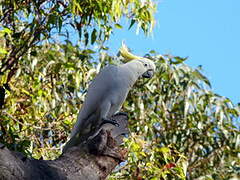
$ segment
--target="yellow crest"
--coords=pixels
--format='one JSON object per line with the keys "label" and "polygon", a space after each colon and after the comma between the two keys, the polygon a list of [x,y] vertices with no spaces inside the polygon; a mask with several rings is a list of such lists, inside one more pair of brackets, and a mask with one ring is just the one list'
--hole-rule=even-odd
{"label": "yellow crest", "polygon": [[133,54],[129,52],[129,51],[126,45],[122,42],[122,45],[120,49],[119,50],[120,55],[123,57],[125,62],[133,60],[142,59],[146,59],[148,58],[141,57]]}

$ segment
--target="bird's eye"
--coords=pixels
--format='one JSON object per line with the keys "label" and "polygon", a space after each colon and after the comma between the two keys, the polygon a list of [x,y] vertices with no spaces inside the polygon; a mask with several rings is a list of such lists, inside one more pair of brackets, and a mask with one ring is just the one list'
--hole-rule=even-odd
{"label": "bird's eye", "polygon": [[146,67],[149,65],[145,64],[143,65]]}

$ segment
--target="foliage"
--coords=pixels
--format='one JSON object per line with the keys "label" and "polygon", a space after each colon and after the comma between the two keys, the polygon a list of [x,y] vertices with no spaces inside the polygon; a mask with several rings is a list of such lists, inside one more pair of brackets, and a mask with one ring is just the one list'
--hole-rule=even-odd
{"label": "foliage", "polygon": [[186,175],[187,161],[186,157],[180,153],[173,147],[171,145],[167,146],[160,146],[156,143],[151,143],[153,142],[145,140],[141,135],[137,135],[134,133],[132,133],[130,138],[126,140],[125,145],[128,148],[129,152],[128,156],[128,160],[118,167],[115,171],[109,178],[110,180],[113,179],[149,179],[153,180],[164,179],[185,179]]}
{"label": "foliage", "polygon": [[[186,170],[188,179],[202,178],[207,179],[229,179],[233,176],[239,175],[240,162],[238,157],[239,153],[240,132],[237,124],[240,111],[238,106],[234,106],[230,100],[212,92],[208,79],[202,74],[200,69],[193,69],[184,64],[185,58],[155,55],[148,57],[153,59],[158,67],[154,77],[150,80],[140,79],[130,93],[124,105],[122,110],[129,113],[130,117],[129,126],[131,130],[131,136],[126,140],[125,145],[129,151],[128,160],[114,172],[110,179],[142,178],[147,179],[184,179]],[[110,63],[119,64],[119,57],[111,57],[104,53],[100,55],[99,61],[95,61],[96,55],[91,49],[83,49],[69,44],[46,44],[34,48],[37,54],[28,53],[21,62],[21,65],[11,82],[10,86],[12,90],[8,92],[5,105],[0,115],[1,121],[1,141],[10,147],[24,152],[36,158],[53,159],[59,155],[61,145],[65,142],[83,101],[89,82],[102,67]]]}
{"label": "foliage", "polygon": [[[229,179],[233,176],[240,176],[239,170],[240,164],[239,158],[240,148],[240,137],[239,124],[240,110],[239,106],[234,106],[230,100],[216,94],[211,90],[209,81],[200,71],[200,69],[193,69],[184,64],[185,58],[168,56],[164,57],[157,55],[151,58],[157,63],[157,69],[154,78],[147,82],[141,80],[130,93],[128,100],[124,105],[124,111],[131,112],[131,130],[153,146],[163,147],[170,146],[174,147],[186,157],[188,166],[187,169],[187,176],[191,179],[201,178],[206,179]],[[133,165],[130,157],[129,159],[130,164],[121,171],[121,176],[134,173],[132,167],[141,167],[141,164],[151,161],[139,156],[137,161]],[[141,176],[149,175],[148,173],[142,172]]]}
{"label": "foliage", "polygon": [[[27,148],[28,154],[32,154],[36,158],[42,157],[45,159],[53,158],[57,156],[60,151],[59,147],[63,141],[65,141],[71,128],[72,123],[76,117],[79,105],[83,102],[83,98],[85,94],[83,87],[86,88],[91,73],[94,73],[93,70],[94,63],[88,61],[91,56],[92,50],[79,51],[76,47],[74,47],[69,44],[60,46],[49,45],[36,47],[35,50],[40,53],[32,56],[30,54],[21,61],[21,65],[16,74],[16,78],[12,79],[11,84],[11,92],[9,92],[6,98],[5,110],[4,108],[1,114],[2,124],[1,122],[3,137],[5,142],[8,142],[9,146],[14,146],[15,150],[22,150]],[[52,152],[53,154],[47,152],[47,149],[54,147]]]}
{"label": "foliage", "polygon": [[[121,28],[120,20],[123,16],[131,21],[129,28],[130,28],[135,24],[147,34],[152,29],[154,22],[153,14],[155,10],[155,4],[150,0],[143,1],[139,0],[125,0],[121,1],[115,0],[83,0],[85,1],[77,0],[64,1],[62,0],[39,0],[35,1],[23,0],[4,0],[0,2],[0,73],[8,74],[7,82],[9,81],[17,69],[18,62],[27,51],[35,53],[32,49],[36,45],[41,43],[45,40],[50,41],[54,41],[54,39],[49,39],[57,34],[61,36],[60,38],[68,40],[72,30],[74,34],[78,33],[81,40],[82,38],[85,45],[90,43],[93,44],[97,42],[101,43],[108,39],[111,33],[114,28]],[[3,81],[1,77],[0,82]]]}

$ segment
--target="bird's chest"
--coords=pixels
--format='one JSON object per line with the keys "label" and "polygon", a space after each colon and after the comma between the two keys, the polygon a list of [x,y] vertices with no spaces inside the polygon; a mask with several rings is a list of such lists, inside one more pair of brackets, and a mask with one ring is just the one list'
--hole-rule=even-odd
{"label": "bird's chest", "polygon": [[122,104],[125,100],[127,96],[129,90],[127,89],[129,88],[117,88],[119,89],[115,89],[113,93],[112,100],[112,102],[110,102],[114,105],[115,104],[119,105],[117,104]]}
{"label": "bird's chest", "polygon": [[114,92],[111,99],[111,105],[110,110],[108,114],[110,116],[114,115],[114,114],[120,110],[122,105],[126,98],[128,93],[128,90],[127,89],[125,90],[114,91]]}

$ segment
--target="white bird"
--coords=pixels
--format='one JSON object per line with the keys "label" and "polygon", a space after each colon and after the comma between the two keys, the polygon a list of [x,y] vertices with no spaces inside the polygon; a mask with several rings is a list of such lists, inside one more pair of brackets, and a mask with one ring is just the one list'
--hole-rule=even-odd
{"label": "white bird", "polygon": [[67,149],[80,143],[87,139],[90,136],[95,133],[101,124],[106,122],[110,122],[114,123],[110,118],[119,111],[127,96],[129,91],[137,80],[137,79],[141,77],[146,78],[151,78],[155,70],[155,66],[154,62],[145,58],[141,59],[133,60],[127,63],[118,66],[112,65],[107,66],[103,69],[100,72],[95,78],[90,85],[87,93],[86,98],[78,115],[77,121],[72,130],[70,138],[63,150],[64,153]]}

